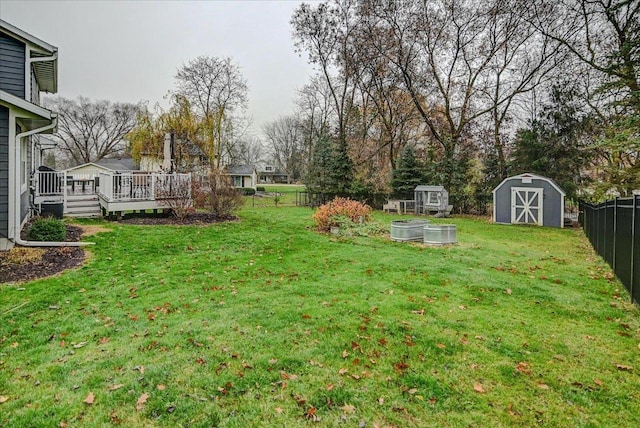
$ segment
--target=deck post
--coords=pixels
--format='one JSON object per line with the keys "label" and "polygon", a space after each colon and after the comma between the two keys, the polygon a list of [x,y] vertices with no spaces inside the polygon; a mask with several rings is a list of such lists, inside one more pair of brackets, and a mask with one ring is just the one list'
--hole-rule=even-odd
{"label": "deck post", "polygon": [[67,212],[67,192],[68,194],[67,187],[67,173],[66,169],[63,173],[62,191],[63,197],[63,212]]}
{"label": "deck post", "polygon": [[155,183],[156,175],[157,174],[153,173],[151,175],[151,196],[152,200],[155,200]]}

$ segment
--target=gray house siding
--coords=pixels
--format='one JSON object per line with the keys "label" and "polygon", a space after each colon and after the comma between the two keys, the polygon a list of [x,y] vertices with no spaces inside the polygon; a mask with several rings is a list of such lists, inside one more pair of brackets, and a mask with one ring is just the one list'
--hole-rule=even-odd
{"label": "gray house siding", "polygon": [[[27,167],[27,176],[26,189],[21,195],[21,213],[20,218],[23,222],[29,213],[30,203],[30,199],[29,180],[31,176],[32,171],[30,171],[33,150],[32,149],[33,137],[29,137],[28,143],[26,167]],[[15,132],[22,132],[19,128]]]}
{"label": "gray house siding", "polygon": [[30,100],[33,104],[40,105],[40,92],[35,73],[32,69],[31,71],[31,95]]}
{"label": "gray house siding", "polygon": [[9,118],[9,109],[3,106],[0,106],[0,237],[8,237],[8,170],[9,166],[8,159],[8,140],[9,130],[8,126]]}
{"label": "gray house siding", "polygon": [[25,100],[25,44],[8,37],[4,34],[0,32],[0,89]]}
{"label": "gray house siding", "polygon": [[495,195],[494,200],[495,208],[495,222],[500,223],[511,223],[511,191],[513,187],[524,188],[534,188],[543,189],[543,225],[551,227],[562,227],[563,217],[562,209],[563,205],[563,195],[548,181],[533,178],[531,183],[524,183],[517,177],[512,179],[507,179],[502,185],[495,189]]}

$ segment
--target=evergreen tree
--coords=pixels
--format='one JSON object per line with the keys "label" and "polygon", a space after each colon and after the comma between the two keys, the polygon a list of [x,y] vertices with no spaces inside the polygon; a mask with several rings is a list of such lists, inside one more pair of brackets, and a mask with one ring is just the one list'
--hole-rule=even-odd
{"label": "evergreen tree", "polygon": [[315,192],[327,193],[332,186],[331,179],[331,170],[333,162],[333,157],[331,143],[329,139],[322,135],[316,142],[312,154],[307,175],[304,181],[307,188],[310,192],[317,193]]}
{"label": "evergreen tree", "polygon": [[415,153],[412,147],[406,147],[403,151],[400,159],[398,162],[397,167],[393,172],[391,184],[393,192],[392,197],[400,199],[413,199],[415,187],[423,183],[423,178],[422,169],[419,161],[415,158]]}
{"label": "evergreen tree", "polygon": [[531,123],[529,128],[519,130],[516,137],[514,152],[511,164],[511,173],[518,174],[528,172],[539,174],[551,178],[566,192],[568,197],[576,197],[577,190],[587,180],[579,173],[587,164],[588,159],[591,155],[587,148],[591,142],[588,137],[591,118],[580,113],[575,102],[576,95],[570,87],[557,87],[552,90],[551,102],[542,111],[538,118]]}
{"label": "evergreen tree", "polygon": [[345,197],[350,195],[350,192],[354,179],[353,171],[354,167],[353,163],[347,152],[347,142],[341,141],[334,147],[331,169],[332,192],[339,196]]}

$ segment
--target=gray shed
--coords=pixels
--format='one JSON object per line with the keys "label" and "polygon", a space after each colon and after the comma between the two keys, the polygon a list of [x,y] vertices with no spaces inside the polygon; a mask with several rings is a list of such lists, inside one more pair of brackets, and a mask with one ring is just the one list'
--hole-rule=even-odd
{"label": "gray shed", "polygon": [[445,212],[448,207],[448,192],[443,186],[425,185],[419,185],[414,189],[415,209],[416,214],[427,214],[431,212]]}
{"label": "gray shed", "polygon": [[551,179],[531,173],[527,173],[505,178],[493,191],[493,221],[497,223],[514,224],[536,224],[541,226],[558,227],[564,227],[565,192]]}

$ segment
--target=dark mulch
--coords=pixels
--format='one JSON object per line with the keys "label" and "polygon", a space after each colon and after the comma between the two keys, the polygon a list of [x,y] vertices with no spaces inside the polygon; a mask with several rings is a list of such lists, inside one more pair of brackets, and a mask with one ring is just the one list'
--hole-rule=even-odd
{"label": "dark mulch", "polygon": [[[9,252],[0,252],[0,283],[13,283],[33,280],[54,275],[65,270],[79,266],[85,258],[85,254],[82,248],[78,247],[43,247],[44,253],[37,261],[17,263],[12,263],[8,262]],[[67,225],[67,235],[66,240],[70,242],[79,241],[83,232],[81,228],[76,226]],[[23,239],[27,238],[23,235]]]}
{"label": "dark mulch", "polygon": [[139,225],[193,225],[217,223],[236,220],[238,218],[234,216],[219,216],[207,213],[194,213],[196,214],[191,214],[184,218],[182,222],[172,215],[167,215],[131,214],[127,214],[123,219],[118,221],[118,223],[134,224]]}

